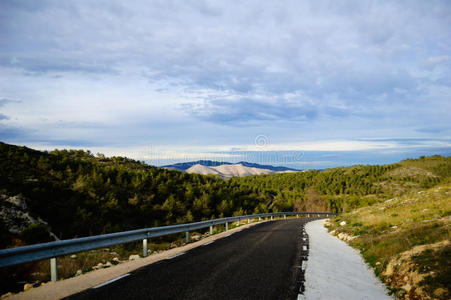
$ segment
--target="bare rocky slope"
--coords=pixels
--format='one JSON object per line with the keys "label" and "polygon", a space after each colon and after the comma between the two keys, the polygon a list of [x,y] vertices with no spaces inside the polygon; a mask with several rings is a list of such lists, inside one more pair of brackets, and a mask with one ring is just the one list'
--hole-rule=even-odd
{"label": "bare rocky slope", "polygon": [[273,174],[278,172],[267,169],[256,168],[252,167],[247,167],[241,164],[227,164],[216,166],[205,166],[200,164],[196,164],[185,171],[188,173],[195,173],[203,175],[218,175],[223,178],[242,177],[252,175]]}

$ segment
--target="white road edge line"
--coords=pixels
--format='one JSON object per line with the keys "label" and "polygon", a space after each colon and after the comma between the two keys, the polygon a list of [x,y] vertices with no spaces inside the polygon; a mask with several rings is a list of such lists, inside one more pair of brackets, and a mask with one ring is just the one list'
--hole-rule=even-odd
{"label": "white road edge line", "polygon": [[176,254],[167,258],[169,261],[169,259],[173,259],[174,258],[185,254],[185,252],[181,252],[181,253]]}
{"label": "white road edge line", "polygon": [[205,246],[213,243],[216,241],[210,241],[208,242],[203,244],[202,246]]}
{"label": "white road edge line", "polygon": [[116,281],[121,279],[130,275],[130,273],[128,273],[123,275],[108,281],[93,287],[91,288],[96,289],[109,284]]}

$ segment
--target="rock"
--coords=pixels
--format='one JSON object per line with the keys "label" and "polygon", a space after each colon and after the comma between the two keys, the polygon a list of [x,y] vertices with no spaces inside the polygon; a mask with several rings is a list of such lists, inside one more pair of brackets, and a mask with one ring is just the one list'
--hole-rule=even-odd
{"label": "rock", "polygon": [[112,263],[108,261],[109,262],[105,262],[107,263],[103,266],[106,267],[111,267],[112,265]]}
{"label": "rock", "polygon": [[27,208],[26,202],[24,198],[18,195],[17,196],[9,197],[4,201],[6,201],[23,210],[26,210]]}
{"label": "rock", "polygon": [[75,276],[79,276],[82,275],[82,270],[78,269],[80,270],[77,270]]}
{"label": "rock", "polygon": [[115,257],[111,260],[114,262],[120,263],[119,262],[119,258]]}
{"label": "rock", "polygon": [[339,233],[338,236],[338,238],[342,240],[347,242],[351,241],[356,237],[347,234],[345,233]]}
{"label": "rock", "polygon": [[201,235],[193,235],[191,238],[192,241],[199,241],[201,239]]}
{"label": "rock", "polygon": [[375,265],[378,266],[382,264],[378,261],[378,263],[377,261]]}
{"label": "rock", "polygon": [[23,290],[25,291],[29,290],[33,288],[33,285],[29,283],[26,283],[24,286]]}
{"label": "rock", "polygon": [[340,226],[345,226],[347,224],[346,221],[342,221],[341,223],[340,221]]}
{"label": "rock", "polygon": [[409,292],[411,289],[412,288],[410,284],[408,283],[406,284],[401,287],[403,289],[407,292]]}
{"label": "rock", "polygon": [[119,254],[115,252],[110,252],[110,255],[116,256]]}
{"label": "rock", "polygon": [[140,256],[138,255],[130,255],[129,258],[129,260],[136,260],[140,258]]}
{"label": "rock", "polygon": [[77,258],[77,255],[74,254],[69,257],[73,259]]}
{"label": "rock", "polygon": [[7,292],[9,293],[3,294],[0,298],[3,299],[11,296],[14,294],[11,292]]}
{"label": "rock", "polygon": [[171,249],[174,248],[178,247],[176,243],[171,243],[170,246]]}

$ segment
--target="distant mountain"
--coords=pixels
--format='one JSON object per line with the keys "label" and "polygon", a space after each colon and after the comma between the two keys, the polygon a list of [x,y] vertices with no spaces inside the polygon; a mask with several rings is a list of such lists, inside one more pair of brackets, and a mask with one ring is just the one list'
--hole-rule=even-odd
{"label": "distant mountain", "polygon": [[181,171],[185,171],[194,166],[199,165],[209,167],[216,167],[224,165],[237,165],[239,164],[245,167],[270,170],[275,172],[294,171],[301,171],[299,170],[281,166],[263,165],[252,163],[242,161],[237,163],[223,162],[214,161],[208,160],[200,160],[198,161],[188,162],[162,166],[163,168],[180,170]]}
{"label": "distant mountain", "polygon": [[[223,178],[242,177],[252,175],[273,174],[278,172],[272,170],[259,168],[248,167],[241,164],[225,164],[218,166],[205,166],[200,164],[196,164],[185,171],[185,172],[190,173],[195,173],[204,175],[208,175],[212,174],[214,175],[218,175]],[[286,172],[285,170],[281,172]]]}

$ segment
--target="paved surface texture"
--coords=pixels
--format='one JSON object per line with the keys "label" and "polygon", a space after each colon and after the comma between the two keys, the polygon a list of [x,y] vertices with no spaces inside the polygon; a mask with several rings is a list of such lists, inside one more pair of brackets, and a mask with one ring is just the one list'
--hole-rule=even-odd
{"label": "paved surface texture", "polygon": [[127,276],[98,288],[92,288],[66,298],[71,300],[80,299],[296,299],[301,288],[303,276],[301,265],[301,256],[304,255],[306,243],[303,239],[302,227],[309,219],[300,218],[267,222],[249,228],[204,246],[192,249],[184,254],[155,263],[132,272]]}
{"label": "paved surface texture", "polygon": [[364,262],[359,252],[352,248],[336,237],[329,234],[324,226],[322,220],[318,220],[307,224],[305,229],[309,236],[309,240],[310,246],[305,277],[305,298],[309,300],[335,299],[350,300],[370,299],[385,300],[394,299],[387,295],[386,289]]}
{"label": "paved surface texture", "polygon": [[[141,258],[137,260],[123,262],[113,267],[101,269],[89,272],[76,277],[73,277],[55,282],[50,282],[42,286],[23,292],[11,296],[6,299],[11,300],[58,300],[104,283],[156,262],[172,257],[182,252],[186,252],[190,250],[216,240],[250,227],[260,224],[258,221],[253,223],[241,225],[241,226],[222,233],[218,233],[200,240],[201,241],[194,242],[156,254],[151,255],[145,258]],[[265,223],[270,221],[261,221]]]}

